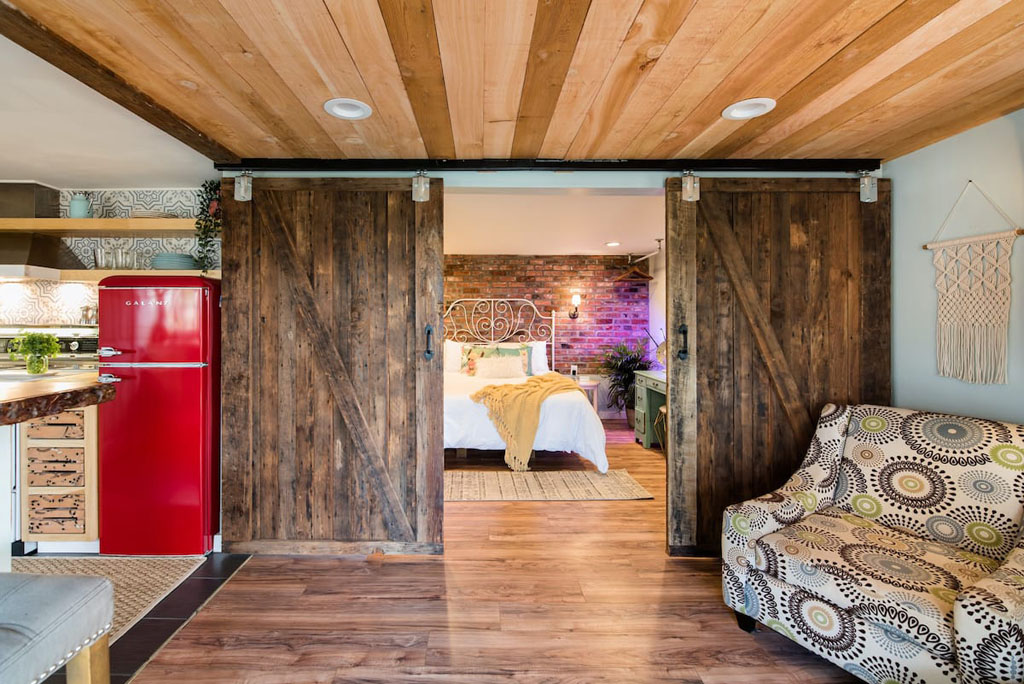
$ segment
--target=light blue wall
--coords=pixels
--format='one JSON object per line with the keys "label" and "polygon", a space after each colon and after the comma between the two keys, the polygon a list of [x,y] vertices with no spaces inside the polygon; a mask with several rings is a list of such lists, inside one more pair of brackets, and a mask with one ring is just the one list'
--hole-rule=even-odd
{"label": "light blue wall", "polygon": [[[1008,383],[1004,385],[974,385],[938,376],[936,369],[936,294],[931,252],[922,250],[922,245],[932,239],[967,180],[972,179],[1018,224],[1024,224],[1024,109],[885,164],[882,175],[892,179],[893,203],[892,284],[894,403],[900,406],[949,412],[1024,423],[1024,240],[1018,238],[1012,257],[1012,294],[1008,351]],[[975,189],[970,190],[942,235],[945,239],[1005,230],[1007,225]]]}

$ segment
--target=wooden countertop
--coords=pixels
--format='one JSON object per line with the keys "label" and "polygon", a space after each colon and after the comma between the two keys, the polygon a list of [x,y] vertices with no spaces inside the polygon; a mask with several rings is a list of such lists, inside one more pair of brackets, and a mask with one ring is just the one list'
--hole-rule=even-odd
{"label": "wooden countertop", "polygon": [[115,395],[115,387],[111,384],[98,383],[96,372],[84,372],[79,373],[60,375],[38,380],[12,381],[0,382],[0,425],[14,424],[37,417],[55,414],[65,410],[98,404],[111,400]]}

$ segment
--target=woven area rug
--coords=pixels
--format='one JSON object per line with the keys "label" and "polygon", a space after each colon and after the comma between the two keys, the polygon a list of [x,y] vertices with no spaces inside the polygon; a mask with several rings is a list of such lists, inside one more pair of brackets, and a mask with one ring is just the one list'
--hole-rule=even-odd
{"label": "woven area rug", "polygon": [[444,501],[555,501],[578,500],[624,500],[653,499],[652,495],[624,470],[619,469],[603,474],[593,471],[529,471],[525,472],[454,470],[445,471]]}
{"label": "woven area rug", "polygon": [[155,557],[105,556],[101,557],[12,557],[12,571],[20,573],[105,576],[111,580],[114,586],[114,615],[110,641],[115,641],[194,571],[206,559],[200,556],[174,557]]}

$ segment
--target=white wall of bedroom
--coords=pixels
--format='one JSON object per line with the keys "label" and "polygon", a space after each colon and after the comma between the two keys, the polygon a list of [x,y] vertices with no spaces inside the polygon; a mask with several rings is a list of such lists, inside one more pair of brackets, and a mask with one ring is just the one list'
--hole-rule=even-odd
{"label": "white wall of bedroom", "polygon": [[[892,300],[892,355],[894,404],[901,406],[1024,423],[1024,242],[1018,239],[1011,260],[1012,292],[1008,344],[1008,382],[1004,385],[975,385],[939,376],[936,367],[936,319],[937,299],[931,253],[920,248],[931,240],[968,180],[972,180],[1000,206],[1018,226],[1024,224],[1024,110],[1019,110],[885,164],[882,173],[893,180]],[[942,234],[945,239],[1007,230],[1007,224],[981,194],[971,188]]]}

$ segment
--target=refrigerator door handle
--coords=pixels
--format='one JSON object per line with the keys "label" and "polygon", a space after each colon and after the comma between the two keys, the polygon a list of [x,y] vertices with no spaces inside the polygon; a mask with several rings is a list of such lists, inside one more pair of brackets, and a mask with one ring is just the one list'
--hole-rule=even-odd
{"label": "refrigerator door handle", "polygon": [[98,356],[103,357],[111,357],[123,354],[122,350],[118,350],[111,347],[100,347],[97,352]]}
{"label": "refrigerator door handle", "polygon": [[99,383],[108,384],[121,382],[124,380],[120,377],[116,376],[112,374],[100,374],[97,379]]}
{"label": "refrigerator door handle", "polygon": [[205,362],[101,362],[100,365],[105,368],[204,368],[210,365]]}

